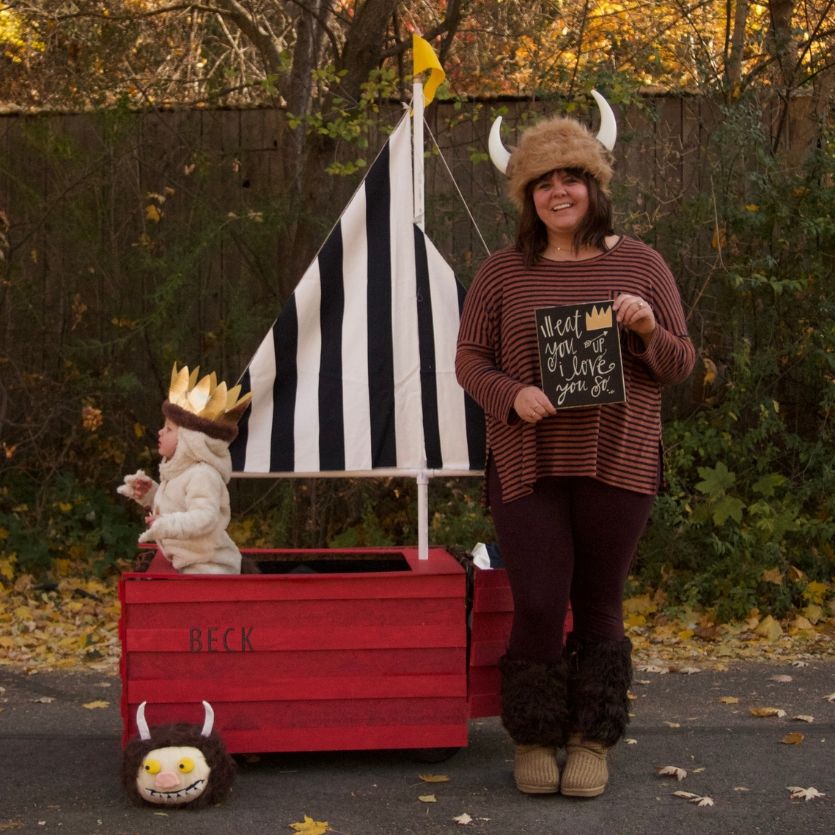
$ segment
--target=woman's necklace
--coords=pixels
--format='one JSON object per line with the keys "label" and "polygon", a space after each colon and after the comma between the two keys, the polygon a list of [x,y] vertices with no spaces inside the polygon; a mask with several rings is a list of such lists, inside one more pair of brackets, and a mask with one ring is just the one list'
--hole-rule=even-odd
{"label": "woman's necklace", "polygon": [[584,260],[598,256],[600,252],[596,247],[581,246],[579,250],[575,250],[571,244],[567,245],[552,243],[549,242],[542,254],[544,258],[555,261],[580,260]]}

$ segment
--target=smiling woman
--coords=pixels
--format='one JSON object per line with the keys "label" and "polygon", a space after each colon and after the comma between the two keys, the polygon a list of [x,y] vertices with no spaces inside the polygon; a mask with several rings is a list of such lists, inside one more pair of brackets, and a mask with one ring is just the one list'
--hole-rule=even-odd
{"label": "smiling woman", "polygon": [[[503,724],[517,744],[514,773],[517,786],[522,792],[592,797],[602,793],[607,783],[606,751],[623,735],[628,719],[627,693],[631,679],[631,644],[624,634],[622,599],[627,572],[660,483],[660,386],[687,378],[695,360],[675,282],[661,256],[639,241],[614,234],[608,189],[612,174],[610,149],[576,120],[556,117],[527,129],[506,165],[510,195],[521,211],[515,247],[496,252],[482,265],[466,297],[459,334],[456,370],[462,386],[486,412],[488,440],[487,495],[514,600],[514,619],[506,656],[501,659]],[[546,310],[605,302],[609,329],[620,327],[626,400],[572,409],[544,393],[536,321]],[[566,363],[556,381],[556,391],[566,391],[580,370],[599,378],[599,358],[587,368]],[[557,766],[556,751],[565,745],[568,756],[562,777]],[[574,631],[566,637],[563,629],[570,602]]]}

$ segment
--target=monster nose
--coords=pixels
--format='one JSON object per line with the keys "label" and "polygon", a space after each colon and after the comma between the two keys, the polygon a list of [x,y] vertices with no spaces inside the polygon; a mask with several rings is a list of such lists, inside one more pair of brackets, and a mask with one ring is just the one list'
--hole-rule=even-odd
{"label": "monster nose", "polygon": [[169,790],[178,786],[180,781],[178,774],[170,771],[163,771],[156,775],[155,784],[156,788],[162,790]]}

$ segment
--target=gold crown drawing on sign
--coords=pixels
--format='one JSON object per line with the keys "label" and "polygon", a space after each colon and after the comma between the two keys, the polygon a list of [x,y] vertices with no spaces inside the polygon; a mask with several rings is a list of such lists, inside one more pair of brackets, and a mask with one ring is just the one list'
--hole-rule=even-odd
{"label": "gold crown drawing on sign", "polygon": [[229,389],[224,381],[218,383],[216,373],[212,372],[198,381],[199,367],[190,372],[187,365],[178,370],[176,361],[172,369],[167,401],[163,405],[163,413],[177,424],[186,428],[203,432],[209,436],[231,441],[237,434],[237,424],[252,399],[251,391],[239,397],[241,389],[239,384]]}
{"label": "gold crown drawing on sign", "polygon": [[587,312],[585,318],[587,331],[598,330],[612,327],[612,307],[604,308],[603,306],[599,309],[594,305],[591,312]]}

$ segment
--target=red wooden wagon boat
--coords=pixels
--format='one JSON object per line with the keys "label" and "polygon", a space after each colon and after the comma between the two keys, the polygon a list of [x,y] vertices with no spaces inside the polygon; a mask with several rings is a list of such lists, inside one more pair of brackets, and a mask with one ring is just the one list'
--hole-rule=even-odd
{"label": "red wooden wagon boat", "polygon": [[468,719],[498,713],[498,659],[504,650],[513,607],[505,571],[465,567],[444,549],[430,548],[426,559],[420,559],[416,547],[354,550],[248,552],[267,573],[232,576],[167,574],[153,572],[124,574],[120,583],[124,741],[136,734],[135,709],[145,700],[151,724],[176,721],[199,722],[203,698],[214,705],[217,729],[231,753],[363,749],[454,749],[467,745]]}

